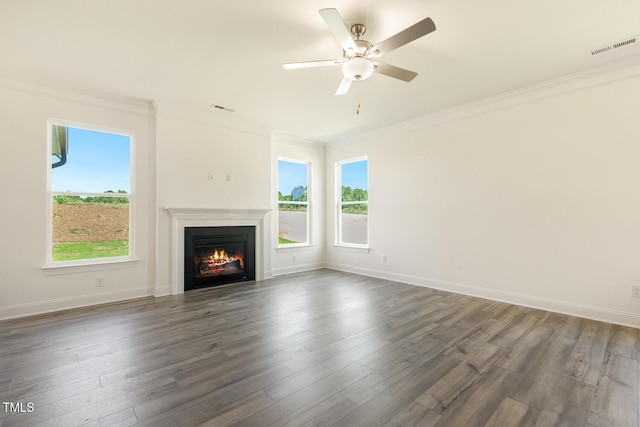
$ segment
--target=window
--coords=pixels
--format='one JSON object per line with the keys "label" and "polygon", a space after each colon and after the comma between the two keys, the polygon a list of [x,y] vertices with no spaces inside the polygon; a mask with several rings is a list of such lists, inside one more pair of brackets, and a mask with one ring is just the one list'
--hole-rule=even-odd
{"label": "window", "polygon": [[47,264],[86,264],[109,260],[131,260],[131,220],[132,216],[131,167],[132,135],[76,126],[66,123],[49,121],[49,143],[50,155],[48,204],[50,215]]}
{"label": "window", "polygon": [[283,247],[289,247],[297,245],[309,245],[309,205],[308,196],[309,188],[308,184],[309,178],[309,164],[298,161],[278,159],[278,246]]}
{"label": "window", "polygon": [[338,200],[337,209],[337,244],[346,246],[363,247],[368,247],[368,161],[365,156],[360,158],[337,162],[336,169],[338,186],[337,191]]}

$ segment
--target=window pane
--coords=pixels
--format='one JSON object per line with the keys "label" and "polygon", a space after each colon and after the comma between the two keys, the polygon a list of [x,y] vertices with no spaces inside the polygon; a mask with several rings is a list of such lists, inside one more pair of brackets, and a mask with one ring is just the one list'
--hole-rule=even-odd
{"label": "window pane", "polygon": [[52,240],[52,261],[58,261],[77,260],[108,257],[129,256],[129,201],[127,197],[101,197],[57,195],[53,197]]}
{"label": "window pane", "polygon": [[[293,162],[282,160],[278,160],[278,198],[279,202],[278,209],[278,229],[279,245],[307,243],[308,237],[308,224],[309,220],[308,215],[308,165],[304,163]],[[298,203],[285,203],[288,201],[296,202]]]}
{"label": "window pane", "polygon": [[338,229],[339,233],[337,240],[339,244],[368,245],[368,159],[363,160],[339,162],[339,171],[340,181],[338,190],[340,191],[339,216],[339,225]]}
{"label": "window pane", "polygon": [[341,178],[342,200],[343,202],[354,201],[368,201],[368,163],[366,159],[361,161],[346,163],[342,164],[340,174]]}
{"label": "window pane", "polygon": [[366,245],[368,242],[367,230],[368,230],[368,204],[350,204],[348,205],[343,205],[341,211],[341,221],[342,243],[359,244]]}
{"label": "window pane", "polygon": [[307,201],[308,177],[308,168],[306,164],[279,160],[278,163],[278,201]]}
{"label": "window pane", "polygon": [[[55,192],[67,192],[65,191],[96,193],[121,190],[130,193],[130,136],[113,134],[89,130],[67,127],[66,163],[51,170],[51,190]],[[52,162],[55,163],[59,159],[58,147],[55,141],[56,129],[61,127],[53,125]]]}
{"label": "window pane", "polygon": [[303,243],[307,243],[308,215],[308,208],[306,204],[301,205],[297,204],[291,204],[281,203],[279,206],[278,218],[279,224],[278,229],[279,245]]}

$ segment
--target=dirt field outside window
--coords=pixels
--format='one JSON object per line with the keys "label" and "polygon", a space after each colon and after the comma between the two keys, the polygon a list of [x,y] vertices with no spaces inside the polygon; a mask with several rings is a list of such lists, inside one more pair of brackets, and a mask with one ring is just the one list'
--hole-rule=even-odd
{"label": "dirt field outside window", "polygon": [[87,204],[70,205],[60,204],[53,204],[53,243],[72,242],[117,241],[127,241],[129,237],[129,205]]}

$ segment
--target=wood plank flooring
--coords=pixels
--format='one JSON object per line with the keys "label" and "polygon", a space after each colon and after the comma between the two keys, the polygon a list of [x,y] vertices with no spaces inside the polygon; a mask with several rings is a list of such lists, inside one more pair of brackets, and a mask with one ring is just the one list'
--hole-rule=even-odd
{"label": "wood plank flooring", "polygon": [[601,426],[638,427],[640,330],[372,278],[326,270],[283,276],[259,283],[250,282],[189,292],[180,296],[143,299],[0,322],[0,408],[0,426],[280,426]]}

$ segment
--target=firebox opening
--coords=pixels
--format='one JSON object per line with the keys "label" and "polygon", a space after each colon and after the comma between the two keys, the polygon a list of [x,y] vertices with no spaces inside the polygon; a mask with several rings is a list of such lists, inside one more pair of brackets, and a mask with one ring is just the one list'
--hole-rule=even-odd
{"label": "firebox opening", "polygon": [[255,280],[255,226],[240,226],[236,227],[185,227],[185,274],[184,289],[187,290],[249,280]]}
{"label": "firebox opening", "polygon": [[[195,251],[194,262],[195,269],[194,273],[196,278],[202,278],[233,274],[244,272],[244,249],[235,244],[233,245],[218,245],[218,247],[206,247]],[[230,248],[230,246],[235,246],[235,248]]]}

